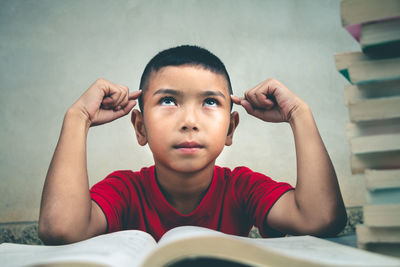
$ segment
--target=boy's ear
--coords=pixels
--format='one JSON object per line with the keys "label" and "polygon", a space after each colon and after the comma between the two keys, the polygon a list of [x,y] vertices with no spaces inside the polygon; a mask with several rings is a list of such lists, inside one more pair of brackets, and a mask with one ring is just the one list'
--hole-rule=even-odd
{"label": "boy's ear", "polygon": [[226,139],[225,145],[228,146],[232,145],[233,135],[235,130],[239,123],[239,116],[238,112],[235,111],[231,113],[230,118],[230,123],[228,133]]}
{"label": "boy's ear", "polygon": [[132,124],[135,129],[137,140],[140,145],[143,146],[147,144],[147,137],[142,113],[139,110],[135,109],[132,112],[131,116],[131,120]]}

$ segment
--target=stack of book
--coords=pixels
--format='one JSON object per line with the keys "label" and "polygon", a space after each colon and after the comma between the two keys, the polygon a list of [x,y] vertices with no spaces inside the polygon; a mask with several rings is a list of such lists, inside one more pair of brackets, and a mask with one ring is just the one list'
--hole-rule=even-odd
{"label": "stack of book", "polygon": [[341,13],[342,25],[360,45],[360,51],[341,53],[335,54],[335,61],[337,69],[349,82],[345,87],[345,102],[349,110],[349,121],[346,126],[346,134],[350,143],[351,157],[350,161],[352,173],[364,173],[366,200],[363,207],[364,223],[356,227],[357,237],[359,247],[391,255],[400,256],[400,0],[341,0]]}

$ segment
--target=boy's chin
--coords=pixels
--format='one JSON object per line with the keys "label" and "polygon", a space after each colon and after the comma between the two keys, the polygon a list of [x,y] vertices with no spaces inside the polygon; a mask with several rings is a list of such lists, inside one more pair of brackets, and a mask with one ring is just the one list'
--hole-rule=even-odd
{"label": "boy's chin", "polygon": [[215,161],[205,164],[201,164],[196,162],[192,163],[189,161],[180,161],[179,163],[175,163],[169,164],[169,166],[167,168],[175,172],[185,174],[189,174],[203,171],[204,170],[210,168],[214,168],[215,162]]}
{"label": "boy's chin", "polygon": [[177,166],[173,169],[177,172],[182,173],[187,173],[187,174],[199,172],[210,166],[200,166],[186,165],[184,166]]}

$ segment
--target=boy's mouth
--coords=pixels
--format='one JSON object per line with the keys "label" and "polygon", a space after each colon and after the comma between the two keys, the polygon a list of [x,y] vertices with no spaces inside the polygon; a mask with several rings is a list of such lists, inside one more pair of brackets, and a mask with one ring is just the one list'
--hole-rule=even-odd
{"label": "boy's mouth", "polygon": [[174,148],[183,153],[188,154],[194,153],[204,148],[204,146],[199,144],[200,143],[194,142],[183,142],[173,146]]}

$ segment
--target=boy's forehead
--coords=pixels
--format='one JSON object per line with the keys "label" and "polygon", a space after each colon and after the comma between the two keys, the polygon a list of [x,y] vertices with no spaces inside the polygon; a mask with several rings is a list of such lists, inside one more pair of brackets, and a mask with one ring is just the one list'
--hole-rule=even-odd
{"label": "boy's forehead", "polygon": [[228,81],[224,75],[212,71],[202,66],[182,65],[184,66],[167,66],[151,73],[149,77],[147,89],[146,91],[151,90],[151,91],[160,89],[160,87],[172,89],[193,89],[197,89],[210,90],[208,89],[218,90],[229,96]]}

